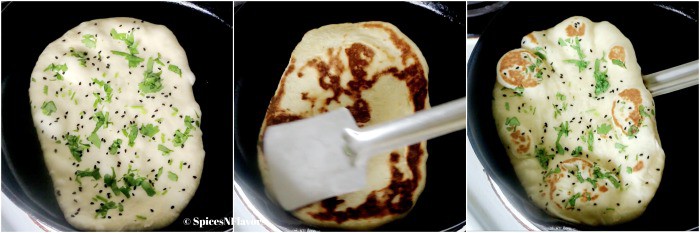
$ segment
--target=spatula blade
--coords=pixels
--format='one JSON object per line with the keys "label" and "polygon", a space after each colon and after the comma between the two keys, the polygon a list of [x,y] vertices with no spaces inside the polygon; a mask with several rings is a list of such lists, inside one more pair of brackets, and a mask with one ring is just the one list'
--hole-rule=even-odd
{"label": "spatula blade", "polygon": [[284,209],[291,210],[328,198],[360,190],[365,186],[366,182],[365,166],[352,166],[352,159],[345,154],[343,150],[345,142],[342,136],[345,128],[358,129],[350,112],[345,107],[321,115],[288,123],[268,127],[264,135],[263,143],[264,155],[268,167],[270,180],[268,192],[275,198]]}

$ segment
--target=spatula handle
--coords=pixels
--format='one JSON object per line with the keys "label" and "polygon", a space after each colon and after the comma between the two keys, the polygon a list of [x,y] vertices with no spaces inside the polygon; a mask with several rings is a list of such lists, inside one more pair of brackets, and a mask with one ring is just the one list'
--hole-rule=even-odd
{"label": "spatula handle", "polygon": [[686,88],[691,86],[698,85],[698,68],[699,64],[697,60],[691,62],[651,74],[643,76],[643,79],[648,90],[651,92],[652,96],[656,96],[672,92],[678,90]]}
{"label": "spatula handle", "polygon": [[345,151],[351,156],[356,156],[358,160],[364,158],[371,156],[377,153],[413,144],[418,142],[436,137],[466,128],[466,98],[462,98],[432,108],[427,110],[420,111],[413,115],[397,120],[368,127],[358,130],[346,129],[343,136],[346,141]]}

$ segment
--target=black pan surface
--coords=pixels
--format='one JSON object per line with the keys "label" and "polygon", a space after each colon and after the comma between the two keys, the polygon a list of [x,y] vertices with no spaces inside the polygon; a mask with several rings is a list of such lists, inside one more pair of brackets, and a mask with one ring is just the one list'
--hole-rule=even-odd
{"label": "black pan surface", "polygon": [[530,202],[516,175],[497,134],[491,108],[492,92],[495,81],[494,69],[500,57],[508,51],[519,47],[521,38],[532,31],[548,29],[567,18],[576,15],[585,16],[595,22],[608,21],[615,25],[632,41],[643,74],[648,74],[698,59],[698,6],[696,2],[655,4],[651,3],[583,3],[579,2],[557,3],[552,2],[526,3],[509,3],[491,22],[480,38],[468,64],[468,136],[478,158],[487,172],[501,188],[508,199],[520,212],[541,229],[620,230],[698,230],[698,87],[696,86],[654,98],[657,110],[657,126],[666,156],[666,163],[662,180],[655,196],[643,215],[629,223],[608,227],[591,227],[573,224],[551,217]]}
{"label": "black pan surface", "polygon": [[[441,15],[423,7],[408,3],[321,3],[270,3],[252,2],[235,7],[235,37],[235,127],[235,180],[255,207],[279,228],[287,230],[311,230],[266,197],[258,169],[256,146],[259,132],[266,110],[294,48],[307,31],[328,24],[368,21],[383,21],[392,23],[416,43],[426,58],[429,68],[429,97],[432,105],[436,105],[465,96],[465,26],[464,22],[466,7],[464,3],[453,3],[437,4],[438,10],[446,15]],[[465,169],[466,131],[459,131],[433,140],[428,141],[427,181],[425,189],[413,210],[404,218],[376,229],[382,231],[425,231],[456,230],[462,227],[466,218],[466,185]]]}
{"label": "black pan surface", "polygon": [[232,217],[233,182],[231,172],[231,119],[233,115],[231,107],[232,66],[232,17],[232,3],[198,3],[193,5],[213,14],[182,4],[159,2],[140,3],[132,2],[105,2],[101,3],[87,2],[55,3],[51,2],[35,3],[2,2],[2,192],[27,213],[57,230],[66,231],[76,231],[66,221],[57,203],[31,118],[28,92],[30,81],[29,77],[39,55],[47,45],[81,22],[99,18],[118,17],[132,17],[167,26],[176,36],[187,53],[190,66],[197,78],[193,88],[196,99],[202,109],[202,126],[204,146],[206,154],[201,182],[196,194],[175,222],[162,230],[169,231],[225,231],[233,226],[209,226],[201,227],[182,224],[185,218],[217,218]]}

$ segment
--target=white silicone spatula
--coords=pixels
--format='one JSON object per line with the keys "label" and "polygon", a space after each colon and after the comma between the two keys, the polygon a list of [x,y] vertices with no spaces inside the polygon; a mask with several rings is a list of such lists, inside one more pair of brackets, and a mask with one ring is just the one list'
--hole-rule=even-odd
{"label": "white silicone spatula", "polygon": [[466,99],[462,98],[426,110],[420,111],[410,116],[393,121],[366,127],[362,129],[358,128],[352,115],[347,109],[343,108],[310,118],[268,127],[264,135],[263,148],[269,172],[269,192],[285,210],[291,210],[331,197],[357,191],[365,187],[366,182],[365,173],[367,160],[378,153],[416,143],[462,129],[466,128]]}

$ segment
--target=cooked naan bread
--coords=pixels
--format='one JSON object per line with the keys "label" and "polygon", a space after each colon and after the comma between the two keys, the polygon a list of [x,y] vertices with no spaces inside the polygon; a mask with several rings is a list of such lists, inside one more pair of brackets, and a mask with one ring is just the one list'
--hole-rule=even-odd
{"label": "cooked naan bread", "polygon": [[[348,108],[360,127],[376,124],[407,116],[429,107],[428,95],[428,66],[418,47],[395,26],[382,22],[365,22],[329,25],[307,32],[293,52],[289,63],[280,81],[277,91],[270,103],[260,134],[260,139],[268,126],[310,117],[339,108]],[[427,158],[426,141],[421,143],[398,149],[373,157],[368,161],[367,186],[359,191],[327,199],[295,210],[293,214],[304,222],[314,226],[350,229],[370,229],[404,216],[410,211],[424,187],[426,175],[425,164]],[[268,183],[267,168],[262,144],[260,140],[258,158],[264,181]]]}
{"label": "cooked naan bread", "polygon": [[199,127],[201,112],[192,92],[195,76],[190,70],[185,52],[171,31],[165,27],[131,18],[109,18],[83,22],[47,46],[38,59],[32,73],[29,91],[32,115],[44,156],[44,160],[53,182],[58,203],[67,221],[78,229],[96,231],[124,231],[157,229],[171,224],[186,206],[198,187],[205,155],[202,142],[202,132]]}
{"label": "cooked naan bread", "polygon": [[656,128],[654,103],[650,92],[645,88],[632,44],[615,26],[607,22],[595,23],[584,17],[572,17],[548,30],[531,32],[522,39],[522,48],[513,50],[503,55],[497,66],[497,81],[494,89],[493,111],[499,134],[519,178],[532,201],[552,215],[572,222],[593,225],[609,225],[623,223],[641,215],[655,194],[662,176],[665,158]]}

